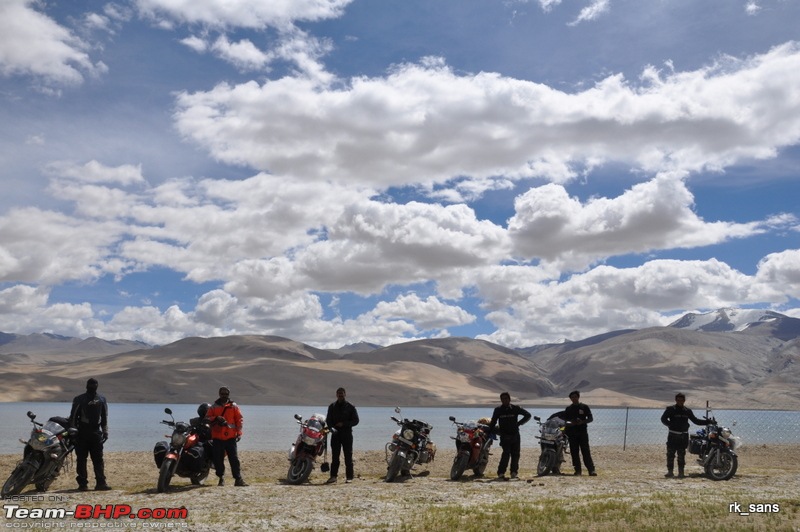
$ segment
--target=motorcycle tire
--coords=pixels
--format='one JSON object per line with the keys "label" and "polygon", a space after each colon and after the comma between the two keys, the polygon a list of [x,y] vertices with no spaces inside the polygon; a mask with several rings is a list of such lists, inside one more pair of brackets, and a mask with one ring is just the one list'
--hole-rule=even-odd
{"label": "motorcycle tire", "polygon": [[[734,476],[738,467],[738,457],[729,453],[718,453],[718,456],[711,456],[705,467],[705,473],[709,479],[716,481],[728,480]],[[717,458],[719,459],[719,463],[717,464]]]}
{"label": "motorcycle tire", "polygon": [[405,460],[399,455],[395,453],[388,467],[386,478],[385,477],[386,482],[393,482],[397,477],[400,473]]}
{"label": "motorcycle tire", "polygon": [[450,479],[454,481],[458,480],[463,474],[468,464],[469,460],[469,455],[465,453],[458,453],[455,458],[450,472]]}
{"label": "motorcycle tire", "polygon": [[164,460],[160,469],[157,489],[159,493],[163,493],[169,490],[171,479],[172,479],[174,466],[176,462],[174,459],[169,458]]}
{"label": "motorcycle tire", "polygon": [[294,485],[298,485],[307,481],[313,468],[313,459],[308,456],[303,457],[296,457],[291,463],[287,475],[287,483]]}
{"label": "motorcycle tire", "polygon": [[473,472],[476,477],[481,477],[484,475],[486,468],[488,464],[488,451],[486,454],[481,456],[477,465],[473,468]]}
{"label": "motorcycle tire", "polygon": [[208,469],[206,471],[199,473],[193,474],[190,479],[193,486],[194,485],[201,485],[203,482],[207,477],[209,473]]}
{"label": "motorcycle tire", "polygon": [[545,476],[549,474],[553,469],[556,465],[556,456],[555,452],[551,449],[545,449],[541,454],[538,462],[537,469],[537,476]]}
{"label": "motorcycle tire", "polygon": [[32,464],[26,461],[18,465],[13,471],[2,487],[2,492],[0,493],[0,497],[5,497],[19,494],[25,486],[29,484],[35,473],[37,468]]}

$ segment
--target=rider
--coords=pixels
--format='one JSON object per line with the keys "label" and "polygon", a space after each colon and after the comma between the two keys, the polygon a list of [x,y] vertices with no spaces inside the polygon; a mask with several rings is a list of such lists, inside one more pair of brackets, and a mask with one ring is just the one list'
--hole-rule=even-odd
{"label": "rider", "polygon": [[[501,458],[498,467],[498,479],[505,479],[505,472],[510,460],[511,478],[518,478],[519,463],[521,444],[521,439],[519,431],[519,427],[529,421],[532,416],[528,411],[516,405],[512,405],[510,401],[510,395],[507,391],[500,394],[501,405],[495,408],[489,425],[491,433],[495,431],[495,427],[498,426],[497,432],[500,437],[500,446],[502,450]],[[518,421],[519,416],[523,418]]]}
{"label": "rider", "polygon": [[218,486],[224,486],[224,474],[225,470],[224,459],[227,453],[232,475],[235,480],[234,486],[247,486],[241,475],[237,444],[242,435],[242,428],[243,418],[239,406],[229,398],[230,390],[226,385],[219,388],[219,397],[207,411],[206,416],[211,424],[211,433],[213,441],[213,456],[216,473],[219,478]]}
{"label": "rider", "polygon": [[711,420],[700,420],[693,414],[692,410],[684,406],[685,402],[685,394],[678,392],[675,397],[676,404],[667,407],[661,417],[661,423],[668,427],[667,454],[667,469],[666,478],[673,478],[674,460],[677,451],[678,463],[678,478],[684,478],[685,455],[689,440],[688,430],[690,420],[697,425],[708,425]]}

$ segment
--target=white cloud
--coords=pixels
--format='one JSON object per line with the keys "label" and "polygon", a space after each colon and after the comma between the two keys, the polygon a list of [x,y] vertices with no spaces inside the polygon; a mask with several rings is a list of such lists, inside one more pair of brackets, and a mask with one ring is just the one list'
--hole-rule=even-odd
{"label": "white cloud", "polygon": [[226,36],[222,34],[213,44],[210,49],[220,57],[225,60],[231,63],[239,69],[243,71],[252,70],[262,70],[271,60],[270,55],[260,50],[249,40],[245,39],[232,43],[228,40]]}
{"label": "white cloud", "polygon": [[312,21],[340,17],[351,0],[275,0],[256,2],[248,0],[134,0],[140,12],[162,23],[201,24],[214,27],[236,27],[262,29],[266,27],[286,28],[297,21]]}
{"label": "white cloud", "polygon": [[610,5],[610,0],[592,0],[589,6],[583,7],[574,21],[568,24],[573,26],[582,22],[595,20],[604,13],[608,12]]}
{"label": "white cloud", "polygon": [[92,160],[83,165],[67,161],[61,161],[50,163],[46,166],[46,172],[51,176],[70,178],[87,183],[108,183],[124,185],[138,184],[144,182],[141,165],[122,165],[115,167],[106,166],[96,160]]}
{"label": "white cloud", "polygon": [[476,320],[476,317],[457,306],[447,305],[434,296],[430,296],[424,300],[413,294],[400,296],[391,302],[379,302],[370,314],[387,320],[398,319],[406,319],[414,323],[424,330],[441,329],[471,323]]}
{"label": "white cloud", "polygon": [[0,74],[5,76],[18,75],[28,75],[43,79],[47,83],[74,85],[82,83],[86,74],[94,75],[106,71],[106,67],[101,62],[93,63],[87,52],[89,45],[74,34],[37,9],[40,4],[34,0],[3,0],[0,4]]}
{"label": "white cloud", "polygon": [[637,184],[617,198],[592,198],[583,205],[577,198],[571,198],[561,185],[550,184],[530,190],[516,199],[514,216],[509,220],[508,229],[518,254],[525,259],[538,258],[556,263],[561,270],[580,270],[598,260],[611,256],[646,252],[659,249],[691,248],[716,244],[732,238],[742,238],[764,232],[769,225],[780,220],[747,223],[705,222],[692,211],[694,198],[680,178],[663,174],[649,182]]}
{"label": "white cloud", "polygon": [[331,180],[380,187],[443,183],[455,178],[485,180],[502,176],[501,180],[538,177],[561,183],[576,177],[584,167],[596,167],[606,161],[618,161],[636,166],[648,172],[719,170],[730,164],[756,158],[774,157],[778,149],[800,141],[800,92],[793,89],[800,84],[800,44],[789,43],[745,60],[726,59],[701,70],[664,75],[649,67],[637,87],[616,74],[581,92],[567,93],[539,84],[488,73],[457,75],[439,60],[429,59],[418,65],[400,65],[384,78],[354,78],[346,85],[325,85],[304,77],[235,85],[220,84],[210,91],[178,95],[176,123],[182,134],[200,144],[219,160],[310,181]]}

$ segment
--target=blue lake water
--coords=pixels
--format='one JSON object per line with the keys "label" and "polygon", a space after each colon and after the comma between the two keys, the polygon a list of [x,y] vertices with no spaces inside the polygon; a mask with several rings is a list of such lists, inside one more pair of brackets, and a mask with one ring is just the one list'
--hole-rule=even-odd
{"label": "blue lake water", "polygon": [[[176,419],[185,421],[196,416],[197,405],[111,404],[109,408],[109,422],[110,438],[106,445],[106,451],[151,451],[156,441],[165,439],[170,430],[159,421],[169,418],[163,411],[168,405]],[[591,445],[627,446],[665,443],[667,429],[659,422],[663,409],[593,409],[594,421],[589,427]],[[315,413],[326,413],[328,407],[240,405],[243,413],[245,434],[240,443],[240,450],[287,450],[296,437],[298,428],[293,417],[296,412],[305,418]],[[800,411],[714,410],[713,414],[721,425],[731,426],[734,434],[740,437],[744,444],[800,443]],[[16,403],[0,403],[0,454],[14,454],[23,450],[19,438],[27,440],[32,427],[25,413],[30,410],[37,414],[37,421],[43,421],[52,416],[69,416],[70,403]],[[395,415],[392,407],[360,407],[356,404],[361,421],[354,431],[356,450],[381,450],[397,428],[389,417]],[[439,445],[451,444],[455,429],[447,417],[454,416],[461,421],[491,416],[492,408],[445,408],[409,407],[402,410],[403,417],[420,419],[433,425],[432,439]],[[536,447],[537,424],[532,420],[521,428],[523,447]],[[559,409],[551,407],[530,407],[522,405],[534,415],[544,418]],[[693,411],[700,418],[706,411],[698,408]]]}

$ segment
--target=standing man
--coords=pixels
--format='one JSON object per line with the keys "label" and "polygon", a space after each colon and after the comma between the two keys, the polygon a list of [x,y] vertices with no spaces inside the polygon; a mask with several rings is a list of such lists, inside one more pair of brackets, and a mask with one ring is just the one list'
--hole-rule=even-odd
{"label": "standing man", "polygon": [[219,477],[218,486],[223,486],[225,469],[224,460],[226,452],[227,453],[232,475],[235,480],[234,486],[247,486],[241,475],[237,444],[242,435],[243,418],[239,406],[229,398],[231,392],[226,385],[219,388],[219,397],[207,411],[206,416],[210,420],[213,454],[213,460],[217,476]]}
{"label": "standing man", "polygon": [[353,449],[353,439],[352,428],[360,423],[356,408],[353,404],[346,401],[346,390],[341,387],[336,390],[337,400],[329,405],[326,418],[326,424],[337,431],[331,435],[331,445],[332,457],[330,475],[327,483],[336,483],[340,462],[340,451],[343,450],[346,470],[346,483],[352,482],[354,475],[354,470],[352,453]]}
{"label": "standing man", "polygon": [[[505,472],[510,460],[510,471],[512,480],[518,478],[519,462],[521,443],[519,428],[531,419],[531,414],[523,408],[510,404],[510,395],[507,391],[500,394],[501,405],[495,408],[490,423],[490,432],[494,432],[495,426],[498,425],[497,433],[499,434],[502,453],[497,472],[499,479],[505,479]],[[521,415],[522,419],[518,420]]]}
{"label": "standing man", "polygon": [[572,403],[565,409],[563,418],[567,423],[565,431],[568,437],[574,470],[574,475],[582,475],[580,453],[583,457],[583,462],[590,476],[596,476],[595,467],[591,456],[587,426],[586,425],[594,420],[590,408],[585,404],[580,402],[580,392],[576,390],[570,393],[569,397]]}
{"label": "standing man", "polygon": [[78,429],[77,437],[75,442],[77,483],[79,491],[88,491],[87,457],[91,456],[96,481],[95,490],[103,491],[112,489],[107,485],[104,470],[103,445],[108,438],[108,410],[106,398],[102,395],[97,393],[98,381],[91,377],[86,384],[86,393],[76,396],[73,400],[69,421],[72,426]]}
{"label": "standing man", "polygon": [[710,420],[700,420],[696,418],[691,409],[685,407],[685,396],[682,392],[675,395],[676,404],[666,408],[661,417],[661,423],[668,427],[667,452],[667,469],[666,478],[674,478],[674,464],[676,452],[678,459],[678,478],[684,478],[685,455],[689,440],[688,430],[690,420],[697,425],[708,425]]}

